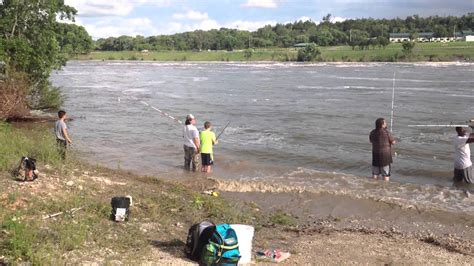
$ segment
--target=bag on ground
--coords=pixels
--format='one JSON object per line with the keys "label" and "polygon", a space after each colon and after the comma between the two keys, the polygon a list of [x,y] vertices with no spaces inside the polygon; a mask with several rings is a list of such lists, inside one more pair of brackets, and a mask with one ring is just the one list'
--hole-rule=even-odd
{"label": "bag on ground", "polygon": [[38,177],[36,167],[36,159],[29,157],[23,156],[21,159],[19,166],[17,170],[17,174],[23,178],[23,181],[32,181],[36,179]]}
{"label": "bag on ground", "polygon": [[229,224],[219,224],[211,228],[212,233],[208,241],[204,246],[201,253],[200,265],[237,265],[240,258],[239,246],[237,236],[234,230],[230,226]]}
{"label": "bag on ground", "polygon": [[130,213],[131,198],[129,197],[113,197],[111,201],[112,208],[111,219],[117,222],[127,221]]}
{"label": "bag on ground", "polygon": [[188,258],[195,261],[199,261],[201,257],[201,253],[203,248],[205,244],[207,244],[212,232],[211,228],[215,226],[212,222],[205,221],[198,223],[191,226],[188,231],[188,234],[184,251]]}

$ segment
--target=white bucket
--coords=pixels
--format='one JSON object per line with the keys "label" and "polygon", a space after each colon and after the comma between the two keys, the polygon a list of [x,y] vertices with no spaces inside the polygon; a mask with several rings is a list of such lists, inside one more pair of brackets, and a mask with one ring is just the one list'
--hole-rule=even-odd
{"label": "white bucket", "polygon": [[231,224],[230,226],[236,233],[238,240],[239,246],[239,250],[241,257],[239,261],[239,264],[247,264],[251,262],[252,248],[252,242],[254,234],[254,229],[252,226],[240,224]]}

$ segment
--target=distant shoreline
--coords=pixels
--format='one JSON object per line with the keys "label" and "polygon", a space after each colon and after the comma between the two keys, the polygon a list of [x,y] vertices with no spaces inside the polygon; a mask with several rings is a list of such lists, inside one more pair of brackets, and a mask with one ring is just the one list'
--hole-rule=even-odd
{"label": "distant shoreline", "polygon": [[[322,62],[474,62],[474,42],[454,42],[450,43],[417,43],[411,54],[404,54],[400,43],[389,44],[386,48],[373,48],[361,50],[357,48],[353,50],[350,46],[337,46],[319,47],[322,55],[313,63]],[[215,51],[151,51],[147,52],[133,51],[97,51],[87,54],[71,56],[69,60],[94,60],[159,61],[186,62],[297,62],[297,48],[261,48],[252,50],[251,55],[244,50],[225,51],[221,50]]]}

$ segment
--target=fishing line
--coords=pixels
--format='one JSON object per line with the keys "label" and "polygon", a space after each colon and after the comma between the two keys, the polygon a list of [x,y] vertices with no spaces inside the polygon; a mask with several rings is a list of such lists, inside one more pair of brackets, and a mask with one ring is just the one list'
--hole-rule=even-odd
{"label": "fishing line", "polygon": [[[146,102],[138,99],[137,97],[130,95],[127,94],[125,89],[122,93],[123,94],[140,103],[145,106],[149,107],[154,110],[158,112],[164,116],[182,125],[184,123],[175,117],[161,110],[161,109]],[[118,102],[120,102],[120,98],[118,98]]]}
{"label": "fishing line", "polygon": [[396,72],[394,72],[393,77],[392,95],[391,110],[390,127],[390,132],[393,132],[393,122],[394,108],[394,104],[395,90],[395,86]]}

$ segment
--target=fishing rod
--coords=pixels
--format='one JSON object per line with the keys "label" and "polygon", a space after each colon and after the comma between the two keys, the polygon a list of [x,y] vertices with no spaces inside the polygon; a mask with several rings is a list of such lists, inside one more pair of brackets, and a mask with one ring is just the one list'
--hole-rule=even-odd
{"label": "fishing rod", "polygon": [[392,94],[391,110],[390,127],[390,132],[394,131],[393,130],[393,121],[394,109],[394,105],[395,89],[395,84],[396,72],[394,72],[393,77]]}
{"label": "fishing rod", "polygon": [[226,125],[218,135],[216,138],[216,142],[218,140],[220,136],[224,133],[225,130],[229,125],[231,121],[228,121],[228,123]]}
{"label": "fishing rod", "polygon": [[419,125],[408,125],[408,127],[443,127],[447,128],[462,127],[473,127],[474,125],[474,119],[469,119],[471,120],[464,121],[460,121],[452,122],[449,124],[437,124]]}

